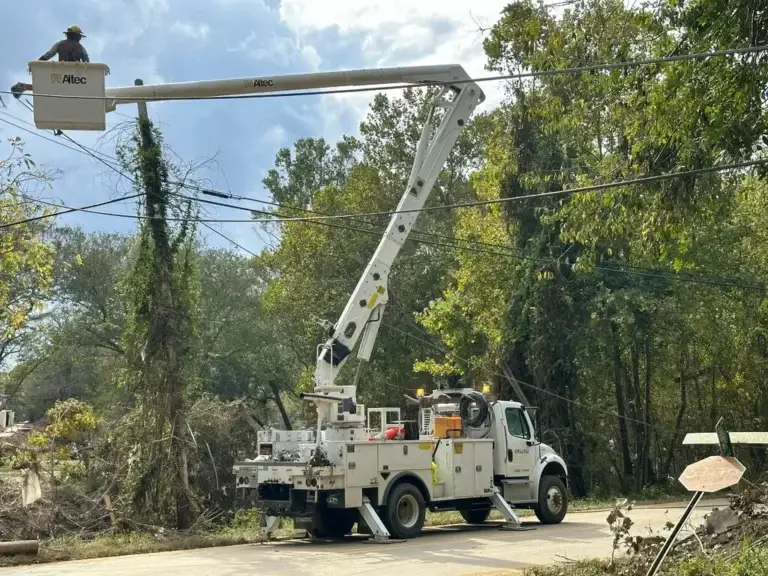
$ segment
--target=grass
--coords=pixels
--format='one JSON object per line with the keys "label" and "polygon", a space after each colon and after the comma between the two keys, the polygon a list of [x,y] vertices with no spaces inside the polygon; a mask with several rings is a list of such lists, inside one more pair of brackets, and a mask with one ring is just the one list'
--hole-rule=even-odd
{"label": "grass", "polygon": [[[668,560],[661,567],[661,574],[680,576],[768,576],[768,548],[751,548],[745,545],[735,558],[727,558],[721,555],[702,555],[676,562]],[[631,559],[616,562],[612,566],[608,561],[596,560],[532,569],[525,572],[526,576],[638,576],[637,572],[631,569]],[[486,576],[517,576],[520,572],[511,571],[483,575]]]}
{"label": "grass", "polygon": [[[147,532],[116,533],[112,532],[102,534],[90,540],[85,540],[74,536],[40,541],[38,556],[0,556],[0,566],[88,559],[135,554],[141,554],[212,547],[259,543],[264,541],[261,535],[257,513],[253,510],[239,510],[231,525],[214,532],[203,532],[181,535],[157,536]],[[461,524],[465,521],[457,511],[427,513],[426,526],[443,526],[455,524]],[[613,500],[592,499],[588,500],[574,500],[569,503],[569,511],[573,512],[605,509],[612,506]],[[277,536],[284,538],[293,536],[293,524],[291,520],[284,520],[282,528],[278,531]],[[520,517],[529,517],[533,515],[532,510],[518,510]],[[500,520],[501,516],[494,509],[489,516],[489,520]],[[518,574],[513,571],[507,574]]]}

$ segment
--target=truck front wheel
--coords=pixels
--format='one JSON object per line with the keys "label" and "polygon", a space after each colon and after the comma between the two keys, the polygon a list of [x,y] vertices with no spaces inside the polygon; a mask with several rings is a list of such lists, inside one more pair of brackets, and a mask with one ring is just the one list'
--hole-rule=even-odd
{"label": "truck front wheel", "polygon": [[535,514],[541,523],[546,524],[558,524],[563,520],[567,512],[568,504],[567,493],[565,485],[561,479],[556,476],[549,475],[541,477],[539,488],[539,497],[538,502],[534,509]]}
{"label": "truck front wheel", "polygon": [[407,482],[403,482],[395,486],[391,491],[388,498],[382,519],[391,535],[398,539],[408,539],[419,535],[424,525],[426,509],[424,498],[417,487]]}

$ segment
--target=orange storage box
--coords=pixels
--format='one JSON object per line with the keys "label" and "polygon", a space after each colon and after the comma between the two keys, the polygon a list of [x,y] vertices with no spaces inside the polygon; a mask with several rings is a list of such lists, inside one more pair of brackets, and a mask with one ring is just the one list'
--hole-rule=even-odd
{"label": "orange storage box", "polygon": [[462,427],[461,418],[457,416],[438,416],[434,418],[434,435],[439,438],[456,438],[461,436],[461,431]]}

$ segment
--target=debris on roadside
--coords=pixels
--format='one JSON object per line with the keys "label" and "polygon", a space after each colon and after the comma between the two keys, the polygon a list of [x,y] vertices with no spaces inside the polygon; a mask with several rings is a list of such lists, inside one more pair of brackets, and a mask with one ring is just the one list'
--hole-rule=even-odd
{"label": "debris on roadside", "polygon": [[[704,524],[691,531],[682,533],[677,542],[670,551],[666,564],[667,570],[662,565],[661,574],[668,573],[679,562],[699,556],[720,555],[733,558],[741,551],[746,540],[751,547],[768,546],[768,482],[761,485],[752,485],[748,489],[729,497],[729,507],[722,509],[716,509],[706,516]],[[615,573],[624,576],[644,576],[665,540],[664,533],[645,538],[638,538],[636,549],[632,552],[631,561],[621,566]]]}
{"label": "debris on roadside", "polygon": [[[760,485],[750,484],[749,488],[728,497],[729,503],[728,508],[716,509],[705,517],[705,522],[694,530],[690,525],[688,530],[681,533],[658,573],[665,576],[678,575],[681,567],[705,559],[718,566],[735,562],[744,557],[745,546],[756,552],[760,549],[768,550],[768,482]],[[619,546],[615,561],[599,560],[561,564],[554,566],[531,568],[526,572],[526,576],[646,576],[648,570],[666,539],[666,533],[657,533],[647,537],[628,535],[628,528],[633,524],[630,519],[631,505],[624,509],[625,502],[618,502],[608,519],[615,536],[615,546]],[[619,550],[627,550],[628,555],[624,559],[619,558]],[[667,526],[667,530],[673,526],[671,522]]]}

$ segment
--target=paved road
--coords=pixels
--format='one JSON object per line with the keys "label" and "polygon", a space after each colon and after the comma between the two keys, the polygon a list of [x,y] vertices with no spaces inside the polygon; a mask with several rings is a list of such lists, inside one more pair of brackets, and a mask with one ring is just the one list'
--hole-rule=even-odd
{"label": "paved road", "polygon": [[[610,556],[612,535],[605,521],[607,512],[570,513],[561,525],[544,527],[533,520],[525,524],[534,530],[519,532],[501,531],[498,524],[479,527],[455,526],[429,529],[420,537],[409,541],[380,545],[353,536],[342,542],[321,542],[293,541],[109,558],[14,568],[0,569],[0,576],[91,576],[107,574],[111,576],[232,576],[242,574],[256,574],[263,576],[345,576],[373,574],[407,574],[411,576],[454,576],[523,568],[538,564],[551,564],[567,559],[579,559]],[[634,534],[647,533],[648,527],[659,531],[668,520],[676,522],[685,504],[674,504],[633,509],[629,514],[635,523]],[[697,525],[712,507],[723,506],[724,502],[707,502],[694,513],[693,524]]]}

